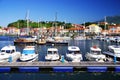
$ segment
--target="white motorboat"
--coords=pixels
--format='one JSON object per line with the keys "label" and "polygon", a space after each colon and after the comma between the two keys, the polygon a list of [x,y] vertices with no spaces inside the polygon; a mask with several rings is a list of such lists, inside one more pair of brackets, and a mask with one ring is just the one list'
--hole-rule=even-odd
{"label": "white motorboat", "polygon": [[81,52],[79,47],[75,46],[68,46],[68,50],[66,54],[67,59],[71,60],[73,62],[81,62],[79,61],[83,60]]}
{"label": "white motorboat", "polygon": [[108,47],[108,51],[103,52],[103,55],[104,53],[107,57],[111,57],[113,60],[115,56],[119,62],[120,60],[120,46],[115,45],[111,45],[109,46]]}
{"label": "white motorboat", "polygon": [[9,46],[5,46],[1,49],[0,56],[0,62],[16,62],[17,60],[17,58],[18,60],[21,55],[21,53],[17,51],[16,52],[16,47],[11,45],[7,45]]}
{"label": "white motorboat", "polygon": [[60,38],[56,37],[54,38],[50,37],[46,39],[47,46],[48,45],[54,44],[57,45],[68,45],[68,41],[67,40],[63,40],[63,39],[59,37]]}
{"label": "white motorboat", "polygon": [[99,47],[95,46],[94,46],[90,48],[90,52],[87,52],[87,54],[85,56],[87,60],[91,61],[104,62],[106,60],[106,56],[105,55],[101,53],[101,49]]}
{"label": "white motorboat", "polygon": [[27,46],[23,49],[22,54],[20,58],[20,61],[25,62],[31,62],[39,60],[38,59],[38,55],[35,51],[35,46]]}
{"label": "white motorboat", "polygon": [[47,55],[45,56],[45,60],[50,61],[55,61],[60,60],[60,56],[58,52],[58,49],[56,48],[48,48],[47,51]]}
{"label": "white motorboat", "polygon": [[86,37],[84,36],[77,36],[73,39],[76,40],[86,40]]}

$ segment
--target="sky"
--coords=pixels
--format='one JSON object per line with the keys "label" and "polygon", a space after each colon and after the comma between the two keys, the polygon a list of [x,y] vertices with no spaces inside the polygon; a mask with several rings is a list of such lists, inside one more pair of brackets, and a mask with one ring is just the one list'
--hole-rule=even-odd
{"label": "sky", "polygon": [[29,10],[29,19],[32,21],[36,21],[37,23],[38,19],[40,21],[54,21],[55,19],[55,15],[57,12],[57,21],[65,21],[67,23],[71,23],[80,24],[85,22],[89,22],[96,21],[103,19],[106,16],[111,16],[120,15],[120,0],[0,0],[0,26],[7,27],[8,24],[16,21],[22,19],[26,19],[26,15]]}

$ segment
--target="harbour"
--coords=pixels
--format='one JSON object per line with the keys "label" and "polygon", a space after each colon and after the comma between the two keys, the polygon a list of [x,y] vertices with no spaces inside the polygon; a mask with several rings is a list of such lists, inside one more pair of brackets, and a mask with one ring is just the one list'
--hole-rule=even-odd
{"label": "harbour", "polygon": [[119,5],[120,1],[118,0],[78,0],[23,0],[25,1],[17,0],[0,0],[0,8],[1,12],[0,23],[0,80],[119,80],[120,78],[120,17],[119,12],[120,14]]}
{"label": "harbour", "polygon": [[[99,47],[103,50],[101,51],[106,51],[108,45],[116,45],[116,43],[112,42],[108,42],[96,40],[78,40],[80,41],[71,40],[69,43],[69,45],[74,45],[78,46],[81,50],[83,56],[83,60],[80,62],[74,62],[76,63],[70,62],[63,62],[63,63],[59,61],[53,62],[51,62],[45,61],[45,57],[47,50],[47,49],[53,47],[50,45],[40,45],[32,44],[30,45],[35,45],[37,51],[39,55],[39,58],[37,62],[18,62],[20,61],[13,63],[15,62],[0,63],[0,68],[4,69],[3,70],[1,73],[0,78],[1,76],[3,80],[3,76],[7,79],[9,80],[9,78],[11,79],[15,79],[14,75],[15,76],[19,76],[21,77],[17,80],[26,79],[24,80],[31,79],[36,79],[34,80],[45,79],[47,80],[52,79],[54,80],[59,79],[57,80],[63,79],[61,80],[71,79],[75,80],[79,78],[80,79],[88,80],[90,79],[86,77],[92,76],[91,80],[92,79],[97,80],[101,79],[103,80],[107,80],[104,78],[110,79],[108,80],[119,79],[119,62],[99,62],[87,61],[85,57],[86,52],[89,52],[90,50],[89,48],[94,45],[100,46]],[[68,45],[55,45],[55,46],[58,50],[58,51],[61,55],[65,55],[66,54]],[[0,47],[1,48],[4,46],[9,44],[14,45],[14,41],[13,43],[14,37],[10,37],[11,41],[10,39],[9,42],[7,37],[5,41],[0,41],[2,43]],[[27,45],[23,44],[15,44],[16,47],[18,52],[19,51],[22,52],[23,48]],[[46,77],[40,78],[43,76],[48,76]],[[22,77],[26,77],[27,78],[22,78]],[[69,78],[66,77],[70,76],[69,77]],[[110,78],[107,78],[108,76]],[[106,76],[107,74],[107,77]]]}

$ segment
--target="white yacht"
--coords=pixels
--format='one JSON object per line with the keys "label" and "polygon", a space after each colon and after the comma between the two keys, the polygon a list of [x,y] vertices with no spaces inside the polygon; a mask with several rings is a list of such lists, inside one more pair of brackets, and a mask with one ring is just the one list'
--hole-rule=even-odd
{"label": "white yacht", "polygon": [[91,61],[104,62],[106,60],[106,56],[105,55],[101,53],[101,49],[99,47],[95,46],[94,46],[90,48],[90,52],[87,52],[87,54],[85,56],[87,60]]}
{"label": "white yacht", "polygon": [[23,49],[22,54],[20,58],[20,61],[25,62],[31,62],[39,60],[38,59],[38,55],[35,51],[35,46],[27,46]]}
{"label": "white yacht", "polygon": [[104,54],[108,57],[112,57],[110,58],[114,59],[114,57],[118,58],[116,59],[120,61],[120,46],[115,45],[111,45],[109,46],[108,47],[108,51],[103,52],[103,54]]}
{"label": "white yacht", "polygon": [[45,60],[50,61],[55,61],[60,60],[60,56],[58,52],[58,49],[56,48],[48,48],[47,51],[47,55],[45,56]]}
{"label": "white yacht", "polygon": [[11,45],[7,45],[9,46],[5,46],[1,49],[0,56],[0,62],[16,62],[18,58],[19,59],[21,55],[21,53],[16,51],[16,47]]}
{"label": "white yacht", "polygon": [[73,62],[81,62],[79,61],[83,60],[81,52],[79,47],[75,46],[68,46],[68,50],[66,54],[67,59],[71,60]]}

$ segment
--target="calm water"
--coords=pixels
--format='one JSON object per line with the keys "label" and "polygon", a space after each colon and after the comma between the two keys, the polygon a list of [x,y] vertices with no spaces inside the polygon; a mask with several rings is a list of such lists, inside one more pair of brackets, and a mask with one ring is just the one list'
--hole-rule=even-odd
{"label": "calm water", "polygon": [[[10,72],[12,73],[0,73],[0,80],[116,80],[120,79],[120,73],[110,72],[98,73],[82,72],[64,73],[60,72],[62,73],[47,72],[31,73],[14,73]],[[90,47],[94,45],[100,46],[99,47],[103,50],[101,51],[105,51],[107,50],[107,46],[112,44],[116,44],[117,43],[103,42],[105,41],[91,40],[87,40],[83,41],[70,41],[69,44],[70,45],[80,46],[78,47],[80,48],[83,55],[84,60],[85,60],[84,56],[86,53],[86,52],[90,51]],[[43,45],[35,45],[36,47],[36,49],[39,54],[39,61],[45,61],[45,60],[44,56],[45,58],[46,52],[48,47],[52,47],[51,46]],[[0,36],[0,49],[4,46],[10,44],[14,45],[13,41],[15,37],[12,37]],[[65,54],[67,51],[67,46],[54,46],[58,48],[60,54],[65,55]],[[21,52],[25,45],[16,45],[17,48],[18,49],[16,50]]]}

